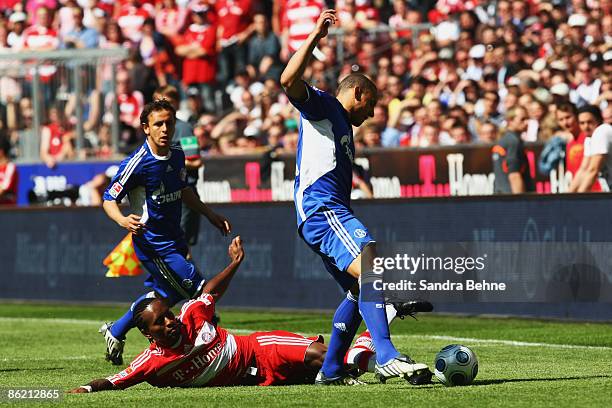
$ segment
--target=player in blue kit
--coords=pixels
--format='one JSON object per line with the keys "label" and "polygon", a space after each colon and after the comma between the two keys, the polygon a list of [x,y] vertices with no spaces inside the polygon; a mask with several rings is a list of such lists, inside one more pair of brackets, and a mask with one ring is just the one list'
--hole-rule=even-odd
{"label": "player in blue kit", "polygon": [[[153,290],[138,298],[123,317],[114,323],[103,325],[100,331],[104,336],[107,343],[107,359],[116,365],[121,365],[125,335],[134,326],[132,309],[144,298],[156,296],[163,298],[172,305],[181,300],[190,299],[199,295],[204,283],[194,264],[186,259],[188,248],[180,226],[182,202],[205,217],[226,236],[231,230],[229,222],[202,203],[186,182],[185,156],[181,148],[170,145],[175,131],[175,109],[168,101],[162,99],[146,104],[140,117],[142,129],[147,136],[143,146],[122,162],[117,173],[104,193],[103,209],[111,219],[131,233],[135,253],[150,275],[144,284]],[[124,216],[118,205],[127,194],[130,204],[130,215]]]}
{"label": "player in blue kit", "polygon": [[[317,376],[316,383],[322,385],[354,385],[359,383],[344,370],[343,358],[363,318],[370,333],[376,350],[376,377],[383,382],[392,377],[403,377],[416,384],[427,381],[432,377],[427,365],[415,363],[407,356],[399,353],[391,342],[383,292],[374,290],[371,281],[371,267],[375,252],[375,242],[364,225],[354,216],[350,206],[350,196],[352,184],[352,168],[355,151],[352,126],[359,126],[372,115],[379,96],[375,84],[362,74],[351,73],[339,83],[336,97],[307,85],[302,79],[309,58],[319,40],[326,36],[330,25],[337,22],[336,10],[326,10],[320,15],[315,29],[290,60],[281,76],[281,83],[292,104],[300,111],[300,130],[297,154],[294,198],[297,215],[298,232],[302,238],[322,259],[326,268],[346,292],[347,296],[338,307],[333,319],[332,332],[326,357],[321,370]],[[366,269],[362,272],[362,259]]]}

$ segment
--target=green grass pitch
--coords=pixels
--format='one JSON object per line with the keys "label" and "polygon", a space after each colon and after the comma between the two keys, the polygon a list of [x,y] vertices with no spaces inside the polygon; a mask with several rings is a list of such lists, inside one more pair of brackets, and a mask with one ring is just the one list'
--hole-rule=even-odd
{"label": "green grass pitch", "polygon": [[[612,407],[612,330],[609,324],[571,323],[503,318],[453,317],[423,314],[417,322],[411,319],[399,320],[392,325],[393,339],[398,348],[420,362],[425,362],[432,366],[434,354],[447,344],[458,343],[471,347],[479,357],[480,369],[476,382],[470,386],[449,388],[438,383],[418,387],[410,386],[402,380],[391,381],[384,385],[377,383],[371,374],[362,377],[369,385],[361,387],[325,387],[305,386],[180,389],[156,389],[145,383],[128,390],[81,395],[64,395],[59,403],[39,403],[45,406],[122,407],[284,407],[292,406],[317,407],[479,407],[483,406],[566,407]],[[114,319],[124,311],[122,307],[16,304],[0,304],[0,388],[15,387],[45,387],[65,390],[114,373],[119,370],[103,360],[104,343],[97,330],[102,321]],[[311,313],[247,312],[221,309],[221,326],[242,335],[248,331],[282,329],[308,334],[329,333],[331,314]],[[146,346],[146,340],[136,331],[131,331],[126,344],[126,363]],[[21,406],[32,406],[37,404],[23,402]]]}

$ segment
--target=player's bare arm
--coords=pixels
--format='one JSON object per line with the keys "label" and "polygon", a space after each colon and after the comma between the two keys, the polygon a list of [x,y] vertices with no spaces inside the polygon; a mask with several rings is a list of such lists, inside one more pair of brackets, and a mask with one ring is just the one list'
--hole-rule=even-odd
{"label": "player's bare arm", "polygon": [[[568,192],[573,193],[578,192],[580,187],[583,182],[584,177],[589,173],[589,168],[590,156],[583,156],[580,166],[573,178],[570,185]],[[594,183],[595,178],[593,178]]]}
{"label": "player's bare arm", "polygon": [[508,177],[511,188],[513,194],[517,194],[524,193],[525,191],[525,184],[520,172],[512,172],[508,174]]}
{"label": "player's bare arm", "polygon": [[315,30],[309,35],[307,39],[290,59],[280,78],[280,82],[285,92],[289,97],[298,101],[305,101],[307,97],[307,91],[302,80],[303,74],[308,64],[309,59],[318,41],[327,36],[330,24],[336,24],[337,20],[336,10],[330,9],[324,11],[320,16],[317,22]]}
{"label": "player's bare arm", "polygon": [[231,225],[225,217],[212,211],[205,203],[203,203],[190,187],[187,187],[182,190],[182,200],[191,209],[198,212],[207,218],[211,224],[221,231],[222,235],[227,236],[231,231]]}
{"label": "player's bare arm", "polygon": [[202,167],[203,163],[200,157],[195,159],[185,159],[185,167],[189,170],[196,170]]}
{"label": "player's bare arm", "polygon": [[144,223],[140,222],[141,217],[135,214],[129,214],[128,216],[124,216],[120,209],[118,205],[115,201],[107,200],[103,202],[103,208],[108,217],[117,223],[121,227],[126,229],[130,232],[137,235],[144,233],[146,226]]}
{"label": "player's bare arm", "polygon": [[228,254],[231,260],[229,265],[222,271],[208,281],[203,289],[203,293],[210,294],[214,298],[216,303],[221,298],[227,289],[233,277],[244,259],[245,253],[242,244],[241,237],[239,236],[233,239],[228,249]]}
{"label": "player's bare arm", "polygon": [[579,186],[577,188],[577,192],[581,193],[590,191],[590,190],[595,182],[600,171],[605,163],[606,155],[600,154],[589,157],[588,166],[582,175]]}
{"label": "player's bare arm", "polygon": [[85,393],[101,391],[114,390],[119,389],[113,385],[109,380],[105,379],[95,379],[97,380],[92,380],[89,384],[67,391],[67,393],[74,393],[72,394],[81,393]]}

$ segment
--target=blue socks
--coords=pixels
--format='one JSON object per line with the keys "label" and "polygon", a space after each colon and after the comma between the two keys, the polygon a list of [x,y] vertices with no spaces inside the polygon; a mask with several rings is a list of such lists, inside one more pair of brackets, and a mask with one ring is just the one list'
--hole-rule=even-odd
{"label": "blue socks", "polygon": [[383,364],[400,355],[390,340],[390,334],[384,300],[384,296],[382,291],[378,291],[373,288],[373,282],[368,281],[363,275],[360,290],[359,309],[369,331],[376,350],[376,360],[378,364]]}
{"label": "blue socks", "polygon": [[133,322],[133,310],[137,304],[146,298],[151,297],[151,292],[150,292],[141,296],[134,302],[132,304],[128,310],[121,318],[114,322],[110,329],[111,334],[118,340],[124,340],[128,331],[135,327],[135,325]]}
{"label": "blue socks", "polygon": [[337,309],[333,318],[331,335],[325,359],[322,368],[323,373],[326,377],[331,378],[344,374],[344,357],[349,348],[362,320],[359,310],[359,306],[357,300],[348,292],[346,297],[340,304]]}

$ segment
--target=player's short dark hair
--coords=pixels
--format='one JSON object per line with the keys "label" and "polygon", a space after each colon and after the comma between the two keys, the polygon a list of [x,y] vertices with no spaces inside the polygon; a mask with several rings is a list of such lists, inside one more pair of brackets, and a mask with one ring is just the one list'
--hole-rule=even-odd
{"label": "player's short dark hair", "polygon": [[594,105],[586,105],[578,109],[577,114],[578,116],[582,113],[590,113],[596,119],[598,123],[603,123],[603,117],[600,108]]}
{"label": "player's short dark hair", "polygon": [[143,313],[147,308],[150,304],[159,299],[155,297],[150,298],[145,298],[135,305],[132,311],[133,315],[133,321],[135,325],[138,329],[145,332],[148,328],[143,318]]}
{"label": "player's short dark hair", "polygon": [[164,85],[166,86],[161,86],[156,89],[155,88],[154,95],[158,95],[162,97],[158,99],[167,98],[173,101],[180,101],[180,96],[178,91],[177,88],[171,85]]}
{"label": "player's short dark hair", "polygon": [[337,91],[339,93],[345,90],[352,89],[359,86],[362,90],[366,90],[370,92],[374,95],[378,93],[376,86],[372,80],[365,75],[360,73],[351,73],[342,80],[339,85]]}
{"label": "player's short dark hair", "polygon": [[557,111],[566,112],[573,114],[575,116],[577,116],[577,110],[575,105],[571,103],[567,102],[563,102],[557,106]]}
{"label": "player's short dark hair", "polygon": [[142,112],[140,116],[140,123],[143,125],[148,123],[148,119],[149,115],[153,112],[166,110],[171,112],[173,119],[176,115],[176,111],[170,102],[166,99],[158,99],[160,100],[155,100],[145,105]]}

